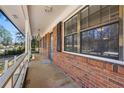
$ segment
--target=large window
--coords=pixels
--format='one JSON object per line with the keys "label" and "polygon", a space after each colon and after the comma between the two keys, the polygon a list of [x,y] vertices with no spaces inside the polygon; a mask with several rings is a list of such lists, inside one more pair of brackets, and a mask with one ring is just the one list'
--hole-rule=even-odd
{"label": "large window", "polygon": [[115,59],[118,59],[118,52],[119,52],[118,48],[119,50],[118,45],[119,47],[118,42],[119,42],[118,39],[118,23],[114,23],[116,24],[113,24],[105,26],[98,28],[97,28],[90,30],[81,32],[81,53],[91,54],[101,56],[107,57]]}
{"label": "large window", "polygon": [[70,19],[69,20],[65,22],[65,32],[64,36],[65,42],[64,43],[65,47],[65,51],[76,52],[77,52],[77,15],[76,15]]}
{"label": "large window", "polygon": [[[120,25],[119,16],[119,6],[117,5],[94,5],[90,6],[87,6],[77,13],[76,16],[72,17],[64,23],[65,30],[64,33],[64,49],[65,51],[74,52],[79,52],[80,50],[80,53],[93,55],[110,58],[114,59],[118,59],[119,57],[119,23]],[[76,47],[79,45],[80,45],[80,47]],[[76,28],[80,27],[79,28],[79,29]],[[80,38],[79,36],[80,33]]]}

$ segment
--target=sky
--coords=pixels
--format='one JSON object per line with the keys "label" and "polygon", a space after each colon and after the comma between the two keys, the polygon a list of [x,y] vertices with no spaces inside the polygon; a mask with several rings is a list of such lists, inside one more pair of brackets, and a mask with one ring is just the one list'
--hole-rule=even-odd
{"label": "sky", "polygon": [[18,29],[6,18],[0,11],[0,25],[2,26],[10,32],[12,37],[12,42],[15,42],[16,38],[16,33],[19,32]]}

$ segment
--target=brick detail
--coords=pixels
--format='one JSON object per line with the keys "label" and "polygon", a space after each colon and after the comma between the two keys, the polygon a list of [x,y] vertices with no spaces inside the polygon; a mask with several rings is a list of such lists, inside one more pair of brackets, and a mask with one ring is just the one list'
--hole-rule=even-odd
{"label": "brick detail", "polygon": [[[117,65],[110,63],[105,62],[103,61],[91,59],[84,57],[78,56],[71,54],[63,52],[57,52],[56,50],[57,38],[56,34],[57,36],[56,26],[53,30],[53,46],[54,44],[53,60],[54,64],[58,65],[62,70],[66,73],[82,87],[99,87],[103,88],[107,87],[110,88],[114,87],[115,88],[120,87],[124,87],[124,66]],[[44,55],[48,57],[46,58],[49,58],[49,49],[48,49],[50,44],[48,43],[48,48],[43,50]],[[49,40],[50,36],[48,34],[48,40]]]}

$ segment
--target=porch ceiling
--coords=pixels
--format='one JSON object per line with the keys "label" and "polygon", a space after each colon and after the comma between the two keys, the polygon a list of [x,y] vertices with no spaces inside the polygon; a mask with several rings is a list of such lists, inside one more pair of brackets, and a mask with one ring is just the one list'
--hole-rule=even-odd
{"label": "porch ceiling", "polygon": [[25,23],[25,19],[22,7],[21,5],[1,5],[0,8],[9,18],[18,28],[22,33],[24,33]]}
{"label": "porch ceiling", "polygon": [[28,6],[29,13],[29,17],[30,21],[31,25],[30,23],[31,27],[32,35],[37,35],[39,33],[40,35],[44,33],[44,30],[45,32],[47,28],[59,17],[68,6],[69,5],[53,5],[49,6],[39,5],[32,5]]}
{"label": "porch ceiling", "polygon": [[63,16],[65,16],[69,15],[73,11],[79,7],[81,6],[79,5],[29,5],[25,6],[21,5],[1,5],[0,8],[9,18],[20,30],[21,31],[23,32],[21,33],[26,33],[24,32],[25,30],[25,20],[29,20],[30,24],[31,31],[32,37],[34,34],[34,36],[38,34],[39,33],[42,37],[49,29],[50,31],[52,26],[53,28],[53,23],[55,26],[55,24],[60,21],[59,20],[63,19]]}

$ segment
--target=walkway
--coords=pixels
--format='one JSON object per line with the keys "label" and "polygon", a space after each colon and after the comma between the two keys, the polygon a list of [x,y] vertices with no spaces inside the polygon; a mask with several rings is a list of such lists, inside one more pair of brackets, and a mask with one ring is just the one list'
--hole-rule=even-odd
{"label": "walkway", "polygon": [[[25,86],[23,87],[28,88],[74,88],[79,87],[75,82],[60,69],[55,65],[49,62],[51,61],[44,59],[41,60],[43,61],[33,61],[30,63],[27,75],[25,82]],[[38,54],[37,56],[39,56]]]}

